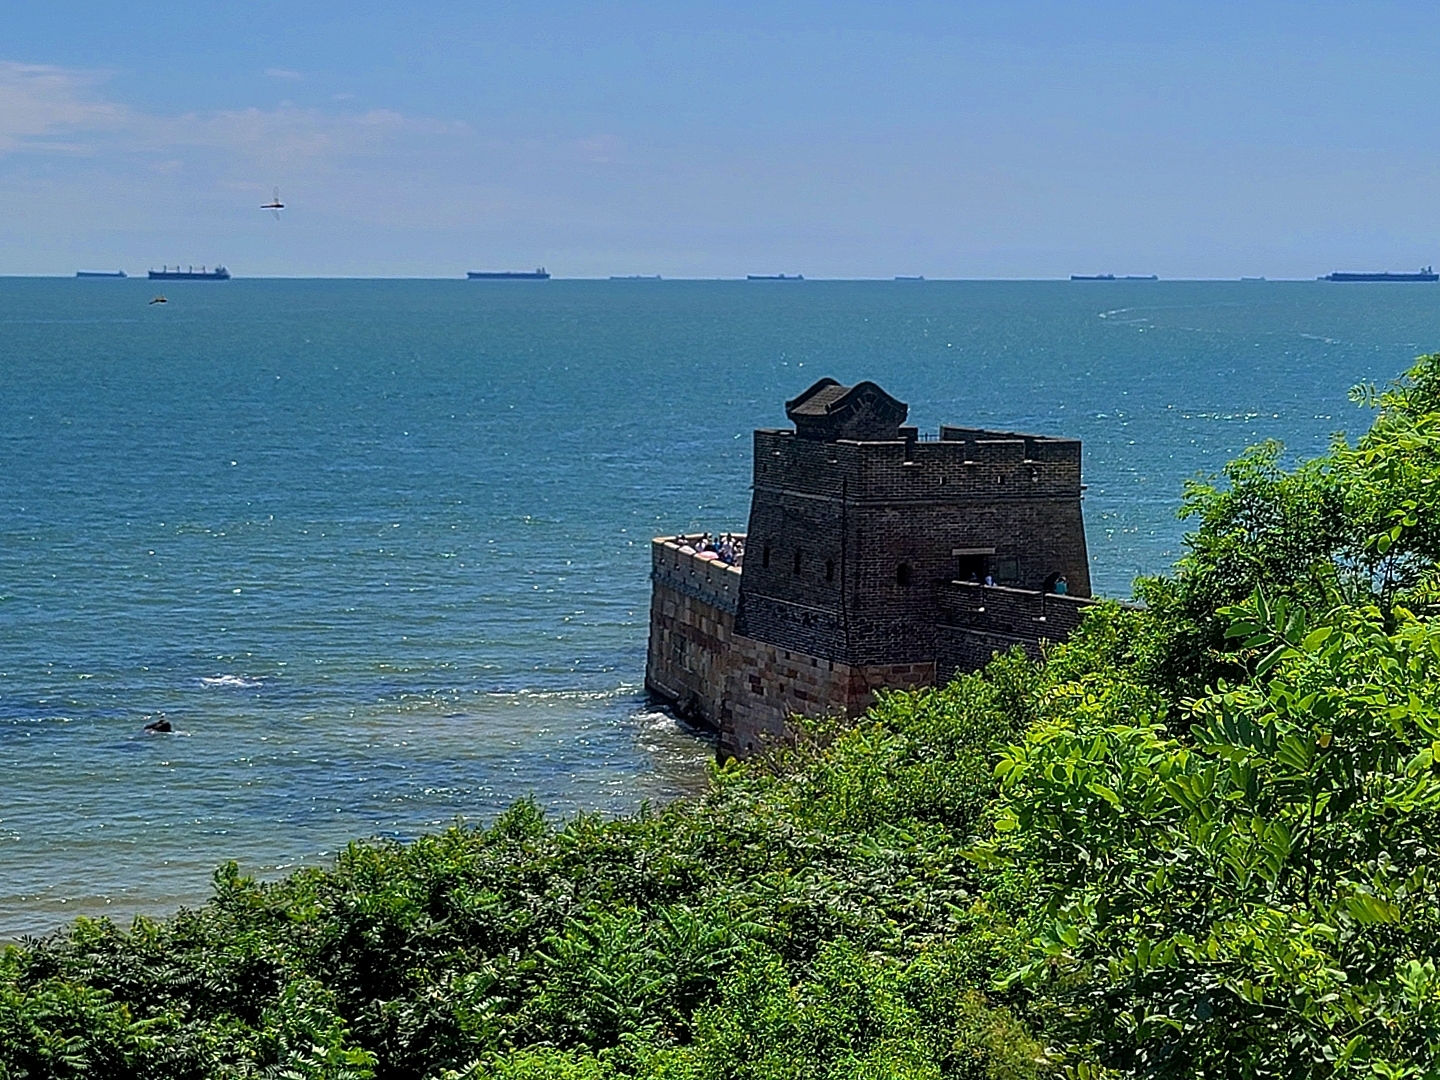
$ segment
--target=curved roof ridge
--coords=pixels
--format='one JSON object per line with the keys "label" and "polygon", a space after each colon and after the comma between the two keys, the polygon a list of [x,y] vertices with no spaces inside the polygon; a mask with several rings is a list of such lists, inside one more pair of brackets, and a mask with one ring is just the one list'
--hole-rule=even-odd
{"label": "curved roof ridge", "polygon": [[819,380],[795,398],[786,402],[786,413],[800,436],[831,441],[842,438],[876,441],[894,440],[900,437],[899,427],[908,414],[908,405],[895,398],[873,381],[865,380],[848,387],[829,377]]}

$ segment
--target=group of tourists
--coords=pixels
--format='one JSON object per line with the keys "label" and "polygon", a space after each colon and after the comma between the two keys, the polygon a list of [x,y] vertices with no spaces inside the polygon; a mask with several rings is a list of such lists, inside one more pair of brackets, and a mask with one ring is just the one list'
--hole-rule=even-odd
{"label": "group of tourists", "polygon": [[724,532],[717,537],[705,531],[696,538],[682,536],[677,538],[682,552],[695,554],[701,558],[714,560],[730,565],[742,565],[744,550],[744,537]]}
{"label": "group of tourists", "polygon": [[[1044,591],[1059,595],[1068,595],[1068,580],[1063,574],[1057,575],[1046,583]],[[989,573],[984,574],[983,582],[977,571],[972,571],[968,579],[970,584],[982,584],[988,587],[993,587],[996,583],[993,576]]]}

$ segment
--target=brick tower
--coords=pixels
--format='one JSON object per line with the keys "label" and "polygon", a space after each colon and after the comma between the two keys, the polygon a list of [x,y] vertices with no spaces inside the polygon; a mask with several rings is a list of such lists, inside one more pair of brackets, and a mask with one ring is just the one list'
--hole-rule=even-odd
{"label": "brick tower", "polygon": [[[784,734],[789,714],[855,713],[868,705],[876,688],[926,685],[983,664],[997,648],[1062,639],[1091,593],[1081,506],[1079,441],[947,426],[928,440],[904,424],[909,408],[870,381],[847,387],[824,378],[785,405],[793,429],[760,429],[754,435],[754,484],[743,570],[725,567],[723,597],[696,586],[697,569],[683,565],[674,540],[657,540],[648,684],[661,695],[680,701],[673,687],[687,679],[689,711],[719,728],[722,754],[743,755]],[[707,580],[723,569],[706,564]]]}

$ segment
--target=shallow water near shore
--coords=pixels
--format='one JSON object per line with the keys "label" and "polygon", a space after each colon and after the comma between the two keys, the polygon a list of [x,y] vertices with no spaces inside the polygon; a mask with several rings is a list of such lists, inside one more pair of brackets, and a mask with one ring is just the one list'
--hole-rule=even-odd
{"label": "shallow water near shore", "polygon": [[[752,428],[784,424],[783,403],[817,378],[874,379],[911,405],[911,421],[932,432],[942,421],[1070,435],[1084,439],[1087,525],[1096,590],[1126,596],[1132,576],[1165,568],[1179,553],[1181,484],[1263,438],[1282,438],[1297,456],[1318,452],[1334,430],[1363,431],[1369,416],[1345,400],[1351,384],[1395,377],[1416,353],[1440,346],[1440,292],[1433,287],[1308,283],[661,282],[253,281],[166,284],[167,305],[150,307],[146,281],[0,280],[0,939],[51,930],[76,914],[163,912],[205,899],[213,867],[229,858],[263,877],[327,859],[354,837],[408,838],[458,818],[484,823],[517,798],[533,795],[558,818],[583,809],[615,814],[703,789],[711,748],[643,699],[649,536],[665,531],[745,528]],[[142,726],[164,713],[175,733],[150,736]]]}

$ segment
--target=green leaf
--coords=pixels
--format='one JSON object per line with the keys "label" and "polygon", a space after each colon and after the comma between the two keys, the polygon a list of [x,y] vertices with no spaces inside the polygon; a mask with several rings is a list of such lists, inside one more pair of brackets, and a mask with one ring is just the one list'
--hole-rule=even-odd
{"label": "green leaf", "polygon": [[1097,782],[1093,782],[1088,785],[1088,790],[1095,794],[1100,796],[1111,805],[1117,809],[1122,808],[1122,801],[1115,791],[1108,787]]}
{"label": "green leaf", "polygon": [[1278,645],[1269,653],[1259,661],[1256,667],[1256,674],[1262,676],[1266,674],[1291,653],[1290,647],[1283,643]]}
{"label": "green leaf", "polygon": [[1357,893],[1345,898],[1344,905],[1346,910],[1355,921],[1364,924],[1390,924],[1399,922],[1401,915],[1400,910],[1395,904],[1369,894]]}

